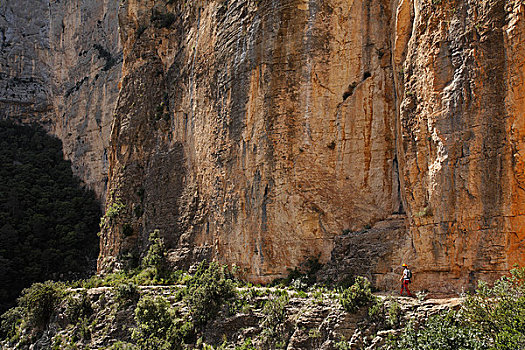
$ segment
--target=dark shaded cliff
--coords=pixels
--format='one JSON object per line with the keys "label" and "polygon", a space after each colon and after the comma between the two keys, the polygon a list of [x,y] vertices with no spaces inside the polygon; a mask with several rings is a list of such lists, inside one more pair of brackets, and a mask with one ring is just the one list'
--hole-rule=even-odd
{"label": "dark shaded cliff", "polygon": [[56,1],[42,0],[32,1],[8,0],[0,3],[0,119],[6,118],[23,122],[37,122],[63,141],[65,158],[72,161],[74,174],[78,176],[104,200],[106,190],[109,140],[112,119],[117,97],[122,63],[122,57],[119,39],[117,13],[119,1],[94,1],[90,0]]}

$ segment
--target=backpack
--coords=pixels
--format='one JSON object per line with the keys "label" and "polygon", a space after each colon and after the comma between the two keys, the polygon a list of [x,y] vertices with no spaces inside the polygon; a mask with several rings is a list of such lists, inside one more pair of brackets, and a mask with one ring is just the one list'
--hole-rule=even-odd
{"label": "backpack", "polygon": [[411,280],[412,276],[412,274],[411,270],[407,269],[407,276],[408,280]]}

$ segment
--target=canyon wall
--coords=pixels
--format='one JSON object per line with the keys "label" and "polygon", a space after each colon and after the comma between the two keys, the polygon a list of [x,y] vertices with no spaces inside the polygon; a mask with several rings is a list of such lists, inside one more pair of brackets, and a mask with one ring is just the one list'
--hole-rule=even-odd
{"label": "canyon wall", "polygon": [[525,237],[524,217],[525,201],[522,182],[524,140],[522,136],[524,119],[523,100],[524,96],[524,4],[519,1],[449,1],[415,1],[411,32],[406,49],[406,59],[395,69],[400,100],[398,154],[401,154],[402,184],[415,256],[421,284],[445,290],[457,290],[459,286],[473,285],[478,279],[492,279],[508,270],[515,263],[523,265],[525,256],[523,241]]}
{"label": "canyon wall", "polygon": [[[49,31],[48,0],[39,0],[35,1],[1,1],[0,7],[0,118],[14,118],[28,121],[35,118],[45,122],[51,123],[52,110],[51,79],[52,70],[48,64],[49,56]],[[28,7],[32,9],[33,13],[27,11]]]}
{"label": "canyon wall", "polygon": [[50,59],[53,74],[52,88],[54,120],[50,131],[63,141],[65,157],[72,161],[73,170],[88,186],[94,190],[103,203],[107,188],[108,174],[108,154],[112,120],[118,96],[122,64],[122,53],[119,39],[117,14],[120,2],[115,0],[88,0],[58,1],[50,1]]}
{"label": "canyon wall", "polygon": [[524,265],[525,114],[525,5],[520,0],[231,0],[181,1],[126,0],[22,1],[8,0],[0,3],[0,118],[40,123],[64,142],[64,151],[76,174],[103,199],[108,196],[101,238],[100,272],[138,261],[147,247],[149,232],[159,229],[170,250],[169,258],[174,266],[188,266],[202,257],[236,265],[241,277],[265,283],[314,258],[326,264],[326,278],[365,273],[381,288],[395,285],[400,263],[407,262],[413,267],[416,288],[453,293],[472,286],[478,278],[492,280],[517,263]]}
{"label": "canyon wall", "polygon": [[[168,2],[126,0],[119,15],[124,54],[123,79],[111,140],[109,212],[103,231],[99,267],[102,271],[130,259],[137,259],[146,248],[148,234],[158,227],[170,248],[170,261],[180,266],[205,257],[237,265],[241,275],[253,281],[268,282],[309,259],[340,261],[340,257],[330,256],[332,251],[357,258],[345,262],[348,271],[366,271],[379,286],[394,285],[401,262],[412,263],[417,287],[450,293],[473,285],[478,278],[493,279],[524,259],[522,131],[524,106],[524,5],[520,1],[391,0],[319,1],[291,0]],[[377,242],[372,248],[366,237]]]}
{"label": "canyon wall", "polygon": [[29,1],[7,0],[0,3],[0,33],[1,37],[0,56],[0,117],[27,123],[38,123],[62,140],[66,159],[71,159],[74,173],[81,178],[88,187],[94,189],[101,200],[105,197],[108,172],[107,154],[114,108],[118,94],[118,84],[121,72],[122,57],[119,39],[117,13],[120,2],[107,0],[103,1],[81,0],[70,1],[50,0]]}

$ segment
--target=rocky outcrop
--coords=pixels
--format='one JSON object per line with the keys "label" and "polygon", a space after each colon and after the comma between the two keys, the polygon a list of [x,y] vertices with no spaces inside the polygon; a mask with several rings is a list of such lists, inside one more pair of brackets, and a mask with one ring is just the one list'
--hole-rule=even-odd
{"label": "rocky outcrop", "polygon": [[[410,261],[410,256],[404,255],[412,250],[411,243],[407,238],[406,216],[400,215],[393,215],[385,220],[377,222],[371,227],[367,227],[359,231],[345,231],[335,239],[330,261],[321,268],[316,274],[316,280],[327,285],[351,285],[354,281],[355,276],[363,276],[369,279],[378,290],[397,290],[402,269],[399,262],[404,261]],[[418,291],[420,287],[415,279],[414,284]]]}
{"label": "rocky outcrop", "polygon": [[0,57],[1,72],[0,87],[0,118],[8,118],[27,123],[39,123],[63,141],[65,157],[72,161],[74,173],[80,177],[88,187],[94,189],[101,199],[105,197],[107,178],[109,137],[114,108],[116,102],[122,62],[118,31],[117,12],[119,1],[93,1],[89,0],[59,1],[40,0],[36,1],[5,1],[0,4],[0,32],[1,36]]}
{"label": "rocky outcrop", "polygon": [[[431,316],[459,308],[463,300],[459,298],[418,300],[414,298],[377,296],[377,302],[361,307],[354,312],[347,312],[342,308],[335,292],[318,291],[300,294],[291,290],[271,289],[251,287],[243,290],[237,300],[223,306],[219,314],[200,330],[198,339],[186,339],[186,346],[198,347],[204,344],[215,347],[222,346],[229,349],[240,348],[244,343],[246,348],[263,349],[285,348],[290,350],[381,349],[389,337],[400,334],[408,324],[424,324]],[[139,348],[131,334],[137,331],[137,298],[162,298],[171,308],[170,316],[180,316],[186,305],[179,300],[181,286],[141,286],[132,299],[123,293],[127,284],[116,288],[104,287],[72,290],[66,298],[53,310],[49,324],[41,334],[30,334],[30,329],[22,333],[16,341],[5,341],[1,343],[4,349],[18,349],[27,345],[38,349],[59,348],[73,345],[79,349]],[[381,305],[381,312],[373,319],[368,314],[369,306]],[[153,325],[164,325],[165,319],[157,320]],[[166,329],[157,329],[158,334],[166,333]],[[155,310],[148,310],[156,315]],[[178,344],[171,344],[175,349]]]}

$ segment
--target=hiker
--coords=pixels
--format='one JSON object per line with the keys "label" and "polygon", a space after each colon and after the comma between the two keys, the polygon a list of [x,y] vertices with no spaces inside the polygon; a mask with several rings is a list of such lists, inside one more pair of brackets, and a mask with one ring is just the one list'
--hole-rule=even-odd
{"label": "hiker", "polygon": [[407,296],[412,296],[412,295],[408,287],[409,284],[411,283],[412,273],[408,268],[408,264],[403,264],[402,267],[404,267],[403,275],[402,276],[400,280],[401,282],[401,297],[403,294],[403,290],[405,290],[407,294]]}

